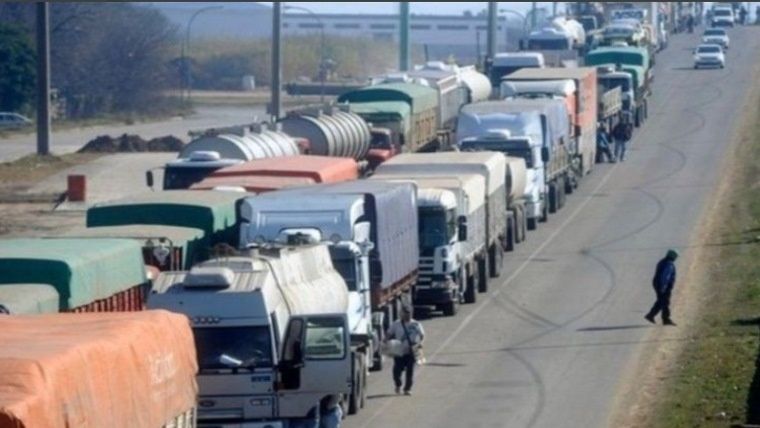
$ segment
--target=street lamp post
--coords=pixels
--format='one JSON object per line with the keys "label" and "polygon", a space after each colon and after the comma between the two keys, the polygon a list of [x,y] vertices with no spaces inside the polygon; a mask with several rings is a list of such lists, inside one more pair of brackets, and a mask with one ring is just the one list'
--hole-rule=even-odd
{"label": "street lamp post", "polygon": [[187,99],[189,100],[191,96],[192,86],[191,65],[186,56],[189,52],[190,48],[190,38],[192,25],[194,21],[201,13],[213,10],[219,10],[225,7],[217,4],[216,6],[210,6],[199,9],[193,13],[187,24],[185,38],[182,48],[182,61],[183,65],[186,69]]}
{"label": "street lamp post", "polygon": [[299,10],[307,13],[316,20],[320,28],[320,63],[319,67],[320,83],[320,102],[324,104],[325,92],[325,83],[327,68],[325,53],[325,27],[323,22],[319,16],[316,13],[309,9],[304,7],[285,5],[282,10]]}

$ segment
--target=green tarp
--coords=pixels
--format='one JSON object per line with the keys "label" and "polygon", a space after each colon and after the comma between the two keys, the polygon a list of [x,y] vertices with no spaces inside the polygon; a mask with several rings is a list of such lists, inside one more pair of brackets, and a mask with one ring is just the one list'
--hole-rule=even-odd
{"label": "green tarp", "polygon": [[383,84],[364,88],[347,93],[339,97],[338,101],[342,103],[360,103],[386,101],[400,101],[410,104],[413,114],[432,109],[437,109],[438,105],[438,92],[434,89],[422,85],[403,83],[394,83],[392,84]]}
{"label": "green tarp", "polygon": [[12,315],[29,315],[51,313],[55,313],[59,311],[59,296],[56,290],[53,286],[45,284],[4,284],[0,286],[0,313],[3,309]]}
{"label": "green tarp", "polygon": [[141,247],[133,240],[99,239],[95,240],[79,239],[9,239],[0,241],[0,284],[23,284],[28,283],[53,285],[60,297],[59,309],[70,310],[110,296],[147,282]]}
{"label": "green tarp", "polygon": [[351,111],[369,122],[376,123],[398,122],[402,124],[402,130],[405,135],[410,130],[411,108],[406,102],[392,101],[380,101],[378,102],[371,102],[351,104]]}
{"label": "green tarp", "polygon": [[249,195],[244,193],[212,191],[178,191],[155,192],[102,204],[90,208],[87,212],[87,227],[130,225],[162,225],[195,228],[203,231],[211,245],[223,243],[236,247],[239,238],[238,234],[237,207],[240,201]]}
{"label": "green tarp", "polygon": [[189,270],[195,263],[205,261],[208,257],[209,245],[203,230],[193,228],[158,225],[128,225],[124,226],[108,226],[76,229],[65,234],[66,237],[75,238],[94,238],[131,239],[136,240],[143,248],[157,246],[163,240],[167,240],[172,247],[181,248],[183,255],[181,262],[183,270]]}
{"label": "green tarp", "polygon": [[608,64],[613,64],[630,65],[643,67],[645,71],[650,69],[649,53],[645,48],[631,47],[601,47],[593,50],[586,55],[585,62],[585,66],[594,66]]}

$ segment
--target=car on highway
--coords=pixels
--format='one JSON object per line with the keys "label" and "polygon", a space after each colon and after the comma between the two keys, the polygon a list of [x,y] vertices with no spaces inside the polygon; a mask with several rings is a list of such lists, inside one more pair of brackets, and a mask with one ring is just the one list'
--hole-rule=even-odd
{"label": "car on highway", "polygon": [[724,52],[721,46],[716,44],[701,44],[694,50],[694,68],[697,69],[701,67],[714,67],[725,68],[725,57]]}
{"label": "car on highway", "polygon": [[704,31],[702,38],[702,42],[706,44],[717,44],[721,46],[726,51],[730,46],[730,38],[728,35],[726,30],[722,28],[711,28]]}
{"label": "car on highway", "polygon": [[0,129],[17,129],[29,126],[31,126],[33,122],[28,118],[24,116],[17,113],[7,112],[0,112]]}
{"label": "car on highway", "polygon": [[733,11],[730,7],[720,7],[714,9],[712,14],[711,27],[734,27],[735,19]]}

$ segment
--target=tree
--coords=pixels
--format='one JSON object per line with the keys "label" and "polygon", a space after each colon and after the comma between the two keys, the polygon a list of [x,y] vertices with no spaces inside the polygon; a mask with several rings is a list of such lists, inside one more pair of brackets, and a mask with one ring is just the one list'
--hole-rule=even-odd
{"label": "tree", "polygon": [[36,81],[36,58],[35,51],[27,33],[19,27],[0,24],[0,110],[7,111],[17,111],[32,104],[35,95]]}

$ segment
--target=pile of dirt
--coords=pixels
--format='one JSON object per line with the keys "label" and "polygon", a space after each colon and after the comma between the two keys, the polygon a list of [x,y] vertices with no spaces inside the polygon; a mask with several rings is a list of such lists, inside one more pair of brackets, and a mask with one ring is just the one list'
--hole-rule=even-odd
{"label": "pile of dirt", "polygon": [[99,136],[86,144],[83,148],[79,150],[79,153],[126,153],[149,152],[178,152],[184,144],[181,140],[173,136],[166,136],[157,138],[147,141],[136,135],[123,134],[122,136],[115,138],[108,136]]}

